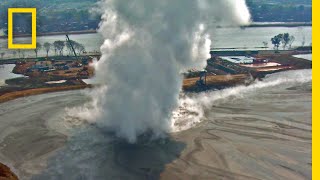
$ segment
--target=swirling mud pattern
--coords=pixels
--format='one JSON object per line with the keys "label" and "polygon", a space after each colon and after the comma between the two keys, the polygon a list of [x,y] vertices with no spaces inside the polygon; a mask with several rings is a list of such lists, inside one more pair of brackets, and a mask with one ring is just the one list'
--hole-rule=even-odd
{"label": "swirling mud pattern", "polygon": [[262,81],[246,87],[238,87],[217,91],[198,94],[184,94],[190,99],[179,109],[184,109],[183,114],[173,119],[173,131],[166,138],[150,140],[151,133],[140,136],[136,144],[130,144],[107,129],[101,129],[91,121],[86,121],[86,115],[74,116],[73,109],[91,100],[84,91],[61,92],[18,99],[0,105],[0,161],[10,166],[18,175],[22,179],[184,179],[238,179],[242,180],[305,179],[311,179],[311,70],[301,70],[276,74],[269,76]]}

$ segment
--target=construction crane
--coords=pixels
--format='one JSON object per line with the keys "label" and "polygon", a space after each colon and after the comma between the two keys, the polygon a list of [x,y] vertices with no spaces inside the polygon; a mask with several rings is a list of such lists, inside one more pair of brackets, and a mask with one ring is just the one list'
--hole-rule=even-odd
{"label": "construction crane", "polygon": [[76,52],[70,39],[67,33],[66,36],[67,39],[66,39],[69,44],[71,47],[74,54],[77,60],[78,58]]}
{"label": "construction crane", "polygon": [[[78,57],[71,41],[67,33],[66,36],[67,39],[66,39],[70,46],[78,63],[82,68],[82,66],[86,60],[82,59],[82,64],[80,64],[81,60],[80,62],[81,56],[79,59]],[[88,71],[88,68],[87,67],[83,67],[83,69],[78,71],[77,77],[79,78],[82,77],[84,79],[89,78],[90,74]]]}

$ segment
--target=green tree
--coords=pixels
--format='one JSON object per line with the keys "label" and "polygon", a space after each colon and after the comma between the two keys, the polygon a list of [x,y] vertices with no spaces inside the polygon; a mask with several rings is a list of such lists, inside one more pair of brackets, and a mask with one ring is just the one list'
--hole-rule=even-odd
{"label": "green tree", "polygon": [[[73,48],[76,50],[79,45],[79,43],[75,41],[71,40],[70,41],[70,42],[66,42],[66,46],[68,50],[70,55],[73,55],[73,51],[71,46],[72,44]],[[71,45],[70,44],[71,42]]]}
{"label": "green tree", "polygon": [[290,49],[292,45],[295,40],[295,37],[289,34],[289,33],[285,33],[283,34],[279,34],[271,39],[272,44],[274,45],[274,49],[278,50],[280,45],[281,43],[283,48],[283,49],[287,49],[285,48],[288,47]]}
{"label": "green tree", "polygon": [[304,47],[306,42],[306,38],[304,34],[301,44],[301,46]]}
{"label": "green tree", "polygon": [[16,57],[17,52],[15,51],[12,52],[13,57]]}
{"label": "green tree", "polygon": [[280,34],[276,36],[271,39],[272,44],[274,45],[274,49],[277,50],[279,50],[279,47],[281,43],[283,36],[283,34]]}
{"label": "green tree", "polygon": [[83,44],[79,44],[79,42],[76,46],[76,47],[77,52],[80,56],[82,52],[83,53],[85,50],[85,46]]}
{"label": "green tree", "polygon": [[37,42],[36,45],[37,46],[35,50],[34,48],[35,55],[36,53],[36,59],[38,56],[38,52],[42,49],[42,45],[41,44]]}
{"label": "green tree", "polygon": [[60,41],[55,41],[53,44],[56,50],[59,51],[59,55],[62,56],[63,56],[63,51],[65,46],[65,42],[63,41],[58,40]]}
{"label": "green tree", "polygon": [[22,49],[21,52],[22,58],[25,58],[25,55],[26,51]]}
{"label": "green tree", "polygon": [[292,34],[290,37],[289,45],[289,49],[293,48],[292,47],[293,42],[295,41],[295,38]]}
{"label": "green tree", "polygon": [[265,49],[266,48],[268,47],[268,42],[267,41],[263,41],[265,42],[262,42]]}
{"label": "green tree", "polygon": [[283,49],[285,49],[287,45],[288,45],[290,40],[290,36],[289,33],[284,33],[282,36],[281,42],[283,47]]}
{"label": "green tree", "polygon": [[0,55],[1,55],[1,58],[2,60],[5,54],[5,52],[2,52]]}
{"label": "green tree", "polygon": [[16,50],[18,51],[19,58],[21,58],[21,49]]}
{"label": "green tree", "polygon": [[43,45],[47,54],[47,58],[50,50],[51,50],[52,46],[52,44],[48,42],[45,42],[47,43],[43,43],[45,44]]}

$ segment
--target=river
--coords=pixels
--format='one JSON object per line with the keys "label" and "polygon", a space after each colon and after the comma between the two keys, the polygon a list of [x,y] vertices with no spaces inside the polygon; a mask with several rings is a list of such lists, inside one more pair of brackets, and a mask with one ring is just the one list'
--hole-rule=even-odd
{"label": "river", "polygon": [[[263,27],[247,28],[243,29],[239,28],[233,28],[220,28],[216,29],[213,37],[211,37],[213,41],[212,48],[244,48],[255,49],[258,47],[263,47],[263,41],[269,42],[268,48],[272,49],[272,45],[270,41],[272,37],[280,33],[288,33],[296,37],[292,47],[301,46],[304,41],[304,45],[310,45],[312,41],[312,27]],[[103,37],[99,34],[81,34],[77,35],[70,35],[71,39],[76,41],[85,45],[87,52],[100,51],[100,47],[103,42]],[[63,35],[57,35],[55,36],[45,36],[37,38],[39,43],[43,44],[46,42],[52,43],[57,40],[64,40],[67,38]],[[12,51],[6,49],[7,45],[7,39],[0,39],[0,53],[5,52],[5,57],[13,57]],[[30,41],[30,38],[17,38],[16,42],[22,43],[26,43]],[[35,55],[34,51],[30,50],[25,52],[25,57],[34,57]],[[43,50],[38,53],[43,56],[46,55],[45,51]],[[68,52],[65,48],[64,54],[68,54]],[[49,53],[54,54],[53,50]],[[18,53],[16,56],[18,57]]]}
{"label": "river", "polygon": [[311,70],[286,71],[269,75],[261,82],[257,82],[248,86],[241,86],[217,91],[188,95],[197,105],[197,111],[202,111],[201,121],[183,131],[170,133],[166,139],[151,142],[142,140],[134,145],[130,145],[115,137],[113,133],[105,129],[98,129],[94,123],[85,123],[81,118],[69,115],[70,108],[81,106],[90,100],[86,95],[87,90],[52,93],[17,99],[0,105],[0,161],[11,166],[22,179],[57,179],[61,180],[92,179],[220,179],[263,179],[267,180],[282,179],[311,179],[311,107],[312,77]]}

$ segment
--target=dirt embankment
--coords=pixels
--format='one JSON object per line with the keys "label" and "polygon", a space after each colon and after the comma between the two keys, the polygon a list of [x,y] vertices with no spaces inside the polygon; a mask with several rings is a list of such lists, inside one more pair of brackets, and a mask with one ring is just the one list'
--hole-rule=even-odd
{"label": "dirt embankment", "polygon": [[2,94],[0,97],[0,103],[6,102],[14,99],[24,97],[33,95],[37,95],[47,93],[63,91],[72,90],[77,90],[81,89],[90,88],[93,86],[89,85],[74,85],[72,86],[64,86],[56,87],[44,88],[28,89],[19,91],[15,91]]}
{"label": "dirt embankment", "polygon": [[[53,87],[33,88],[29,88],[25,89],[18,87],[12,87],[7,91],[0,92],[0,103],[6,102],[12,100],[19,98],[28,96],[54,92],[72,90],[76,90],[88,88],[92,88],[93,86],[92,85],[84,84],[79,84],[77,85],[70,85]],[[248,75],[244,74],[240,74],[236,75],[225,75],[207,76],[206,84],[207,88],[211,88],[220,89],[227,87],[230,87],[241,84],[245,84],[250,78]],[[196,82],[200,79],[197,77],[195,78],[189,78],[184,80],[183,83],[183,89],[187,91],[197,91],[198,86]]]}
{"label": "dirt embankment", "polygon": [[[183,90],[188,91],[201,91],[209,89],[221,89],[242,84],[247,84],[251,82],[256,78],[261,78],[268,74],[280,71],[295,69],[312,69],[312,62],[307,60],[298,58],[288,54],[284,55],[271,55],[259,56],[259,58],[265,58],[277,63],[282,64],[276,67],[254,68],[242,67],[242,66],[218,59],[208,61],[208,65],[207,69],[210,74],[224,74],[222,75],[208,75],[206,81],[206,85],[202,86],[197,83],[199,79],[199,75],[188,77],[183,82]],[[7,82],[7,84],[12,84],[12,86],[6,89],[5,88],[0,91],[0,103],[15,99],[21,97],[46,93],[60,91],[82,89],[87,88],[92,86],[84,83],[71,83],[61,84],[57,86],[55,85],[48,85],[40,82],[43,82],[51,80],[72,79],[81,75],[81,69],[73,68],[75,69],[66,71],[64,70],[52,72],[48,72],[47,74],[38,74],[37,78],[31,78],[30,80],[16,79]],[[34,62],[28,62],[19,64],[15,67],[14,72],[20,74],[25,74],[26,69],[34,64]],[[91,77],[94,73],[93,68],[87,68],[85,76]]]}
{"label": "dirt embankment", "polygon": [[[241,84],[246,84],[246,82],[249,82],[250,78],[250,76],[246,74],[239,74],[235,75],[213,75],[207,76],[206,81],[206,87],[208,88],[223,89],[223,88],[235,86]],[[200,79],[197,77],[195,78],[189,78],[184,80],[183,83],[183,89],[187,91],[196,91],[198,87],[197,82]]]}
{"label": "dirt embankment", "polygon": [[16,64],[16,65],[12,71],[13,73],[18,74],[25,74],[28,68],[36,64],[34,63],[36,62],[23,62],[25,63],[20,63]]}
{"label": "dirt embankment", "polygon": [[267,56],[259,56],[272,60],[270,61],[276,62],[282,65],[283,66],[290,66],[294,68],[292,69],[311,69],[312,67],[312,61],[307,60],[300,58],[295,57],[291,55],[269,55]]}
{"label": "dirt embankment", "polygon": [[1,163],[0,164],[0,180],[18,180],[18,178],[10,169],[10,168],[5,165]]}

